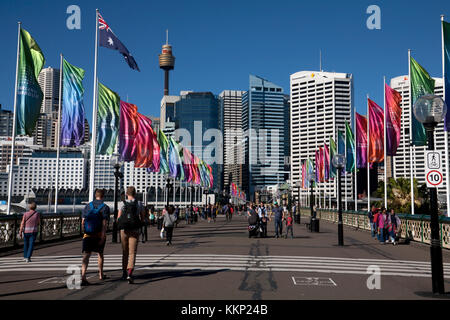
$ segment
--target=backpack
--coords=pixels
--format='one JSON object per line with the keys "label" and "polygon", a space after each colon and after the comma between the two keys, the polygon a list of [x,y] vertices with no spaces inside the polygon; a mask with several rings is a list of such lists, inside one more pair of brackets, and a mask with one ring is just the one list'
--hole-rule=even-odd
{"label": "backpack", "polygon": [[105,206],[104,203],[100,204],[97,208],[94,207],[93,202],[90,202],[89,205],[90,208],[89,211],[84,219],[84,232],[89,235],[91,235],[96,234],[102,231],[102,227],[103,227],[102,223],[103,219],[102,215],[100,214],[100,210]]}
{"label": "backpack", "polygon": [[251,225],[257,224],[258,220],[258,216],[255,211],[252,210],[251,213],[250,217],[248,219],[248,223]]}
{"label": "backpack", "polygon": [[135,200],[135,201],[130,203],[125,201],[124,200],[124,205],[123,212],[119,219],[118,220],[118,227],[121,231],[122,229],[127,230],[132,230],[139,229],[142,225],[138,211],[137,201]]}

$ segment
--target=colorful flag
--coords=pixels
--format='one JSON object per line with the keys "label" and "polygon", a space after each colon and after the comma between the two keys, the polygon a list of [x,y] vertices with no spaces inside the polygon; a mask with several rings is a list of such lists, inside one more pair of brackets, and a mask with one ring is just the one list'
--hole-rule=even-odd
{"label": "colorful flag", "polygon": [[151,128],[153,144],[153,157],[152,166],[149,168],[148,172],[159,172],[160,170],[160,146],[158,142],[157,135],[153,129],[154,128]]}
{"label": "colorful flag", "polygon": [[323,148],[321,147],[319,147],[319,180],[320,182],[324,182],[325,181],[324,176],[325,178],[324,171],[324,155]]}
{"label": "colorful flag", "polygon": [[315,183],[320,182],[320,161],[319,152],[317,149],[315,152]]}
{"label": "colorful flag", "polygon": [[61,126],[60,145],[70,147],[79,146],[84,143],[85,120],[85,112],[83,100],[84,94],[84,89],[82,82],[84,78],[85,72],[83,69],[73,66],[64,59],[63,60],[63,95],[61,115]]}
{"label": "colorful flag", "polygon": [[386,154],[390,156],[395,156],[400,142],[401,118],[402,110],[400,104],[402,99],[401,94],[386,84],[385,85],[386,112]]}
{"label": "colorful flag", "polygon": [[343,155],[345,155],[345,139],[344,132],[338,130],[338,144],[337,153]]}
{"label": "colorful flag", "polygon": [[[445,90],[444,95],[444,99],[447,105],[447,108],[450,108],[450,50],[450,23],[442,21],[443,43],[444,77],[444,84]],[[446,117],[444,123],[444,128],[447,132],[450,127],[450,110],[447,110]]]}
{"label": "colorful flag", "polygon": [[[209,177],[210,183],[209,188],[213,188],[213,183],[214,179],[213,178],[212,167],[208,164],[207,163],[207,167],[209,170]],[[239,192],[240,194],[240,191]]]}
{"label": "colorful flag", "polygon": [[[429,75],[425,69],[421,66],[411,57],[410,62],[410,70],[411,92],[411,108],[413,108],[414,104],[420,96],[428,94],[433,94],[435,86],[435,80]],[[412,141],[413,145],[420,146],[426,145],[426,134],[425,129],[422,123],[417,120],[414,115],[413,110],[412,111]]]}
{"label": "colorful flag", "polygon": [[39,116],[43,98],[43,93],[38,82],[38,77],[45,62],[45,59],[41,50],[36,42],[26,30],[20,28],[20,44],[17,86],[16,130],[15,135],[27,135],[32,136],[34,130]]}
{"label": "colorful flag", "polygon": [[332,137],[330,137],[330,148],[329,155],[330,173],[330,178],[332,179],[336,177],[337,175],[337,168],[334,167],[332,160],[335,154],[337,153],[336,144]]}
{"label": "colorful flag", "polygon": [[153,131],[151,126],[152,122],[149,118],[137,112],[138,120],[138,129],[135,140],[136,146],[136,158],[133,165],[137,168],[148,168],[152,167],[153,163]]}
{"label": "colorful flag", "polygon": [[201,183],[200,165],[200,160],[195,154],[191,154],[193,155],[193,172],[195,177],[194,181],[196,185],[200,185]]}
{"label": "colorful flag", "polygon": [[158,135],[158,143],[160,147],[160,173],[163,174],[168,174],[169,172],[168,157],[169,143],[167,138],[162,130],[159,130]]}
{"label": "colorful flag", "polygon": [[306,188],[306,161],[303,161],[301,168],[301,188],[304,189]]}
{"label": "colorful flag", "polygon": [[170,137],[169,140],[169,156],[168,161],[169,159],[170,176],[174,178],[178,178],[180,181],[184,181],[184,171],[182,168],[182,161],[180,157],[180,147],[178,143],[172,138],[174,137]]}
{"label": "colorful flag", "polygon": [[355,141],[353,133],[348,122],[346,120],[346,172],[352,172],[355,168],[355,161],[354,157],[355,149]]}
{"label": "colorful flag", "polygon": [[370,99],[368,99],[369,117],[369,129],[370,131],[369,135],[370,139],[369,144],[369,163],[378,163],[384,161],[384,110],[373,101]]}
{"label": "colorful flag", "polygon": [[121,156],[122,161],[126,161],[127,162],[136,160],[136,155],[137,147],[136,138],[139,127],[139,121],[137,109],[137,106],[120,100],[119,142],[119,153]]}
{"label": "colorful flag", "polygon": [[330,156],[329,150],[327,144],[324,144],[324,180],[327,181],[329,180],[330,176],[330,160],[329,156]]}
{"label": "colorful flag", "polygon": [[96,153],[103,155],[111,155],[113,152],[116,144],[119,131],[120,98],[117,93],[114,92],[99,82],[98,85],[98,103],[97,126],[97,138]]}
{"label": "colorful flag", "polygon": [[357,157],[356,158],[357,168],[366,168],[367,166],[367,118],[357,113],[356,114],[356,153]]}
{"label": "colorful flag", "polygon": [[126,62],[128,63],[129,67],[135,70],[140,71],[134,58],[120,40],[118,39],[109,26],[99,13],[99,45],[110,49],[119,51],[124,57]]}
{"label": "colorful flag", "polygon": [[194,177],[193,175],[192,164],[192,156],[189,150],[188,149],[183,147],[182,149],[183,155],[183,165],[184,173],[187,182],[192,182]]}

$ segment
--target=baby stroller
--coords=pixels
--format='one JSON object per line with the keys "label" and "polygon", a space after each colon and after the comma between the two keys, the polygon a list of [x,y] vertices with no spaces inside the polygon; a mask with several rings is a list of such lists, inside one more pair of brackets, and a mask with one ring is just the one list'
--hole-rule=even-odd
{"label": "baby stroller", "polygon": [[257,237],[258,235],[262,236],[261,227],[260,223],[259,222],[258,215],[253,215],[248,218],[249,227],[248,225],[249,238],[251,238],[253,236]]}

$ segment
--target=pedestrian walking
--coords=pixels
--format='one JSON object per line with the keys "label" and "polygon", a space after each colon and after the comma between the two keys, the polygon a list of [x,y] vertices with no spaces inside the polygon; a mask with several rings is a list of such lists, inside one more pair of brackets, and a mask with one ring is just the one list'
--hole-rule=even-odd
{"label": "pedestrian walking", "polygon": [[275,227],[275,233],[276,233],[275,237],[278,238],[283,235],[282,228],[283,230],[282,222],[284,218],[284,214],[282,208],[280,207],[279,206],[277,202],[275,200],[274,204],[275,206],[272,210],[272,214],[274,215]]}
{"label": "pedestrian walking", "polygon": [[104,196],[105,192],[102,188],[95,191],[95,200],[86,205],[82,214],[82,227],[84,232],[82,246],[83,260],[82,258],[81,285],[84,286],[89,285],[86,276],[90,257],[93,251],[98,253],[98,259],[99,279],[103,280],[107,278],[103,271],[104,258],[103,254],[106,241],[106,234],[107,224],[110,218],[110,209],[104,202]]}
{"label": "pedestrian walking", "polygon": [[373,205],[371,210],[369,211],[368,212],[369,223],[371,228],[371,233],[372,237],[375,237],[376,231],[375,223],[374,220],[374,216],[377,211],[376,207]]}
{"label": "pedestrian walking", "polygon": [[19,232],[20,236],[24,238],[24,261],[30,263],[34,247],[34,243],[36,239],[40,222],[40,214],[36,210],[37,206],[35,202],[31,202],[29,205],[29,211],[25,212],[22,219]]}
{"label": "pedestrian walking", "polygon": [[373,221],[372,226],[374,230],[373,237],[373,238],[377,239],[378,237],[378,223],[379,215],[381,214],[380,209],[375,209],[375,213],[373,215]]}
{"label": "pedestrian walking", "polygon": [[207,219],[208,223],[210,223],[212,218],[212,210],[211,205],[209,205],[206,207],[206,211]]}
{"label": "pedestrian walking", "polygon": [[286,223],[286,233],[285,238],[287,239],[289,232],[291,235],[292,240],[294,238],[293,233],[293,217],[292,213],[289,213],[289,216],[285,219]]}
{"label": "pedestrian walking", "polygon": [[380,213],[379,213],[377,222],[378,232],[378,239],[380,243],[385,244],[385,232],[386,228],[385,228],[387,216],[386,215],[386,210],[384,210]]}
{"label": "pedestrian walking", "polygon": [[150,213],[150,225],[153,226],[155,225],[156,221],[155,210],[154,206],[151,206]]}
{"label": "pedestrian walking", "polygon": [[133,273],[135,265],[138,244],[139,236],[139,231],[145,219],[145,211],[141,202],[135,199],[136,193],[136,189],[132,186],[128,187],[126,192],[127,200],[122,202],[118,214],[118,223],[121,235],[122,251],[122,268],[123,274],[121,279],[126,280],[131,284],[133,283]]}
{"label": "pedestrian walking", "polygon": [[388,217],[388,230],[389,238],[390,239],[385,242],[390,242],[394,245],[398,244],[397,243],[396,238],[397,240],[397,235],[400,230],[401,222],[400,218],[396,215],[394,209],[390,209],[390,214]]}
{"label": "pedestrian walking", "polygon": [[173,206],[169,206],[167,211],[163,215],[163,226],[166,233],[167,246],[172,245],[173,229],[177,219],[175,214],[174,213],[175,209]]}

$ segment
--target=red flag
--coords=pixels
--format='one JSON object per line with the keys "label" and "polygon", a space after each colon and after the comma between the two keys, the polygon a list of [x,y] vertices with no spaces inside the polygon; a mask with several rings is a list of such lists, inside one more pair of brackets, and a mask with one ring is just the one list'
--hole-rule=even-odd
{"label": "red flag", "polygon": [[135,142],[137,150],[136,154],[135,165],[136,168],[148,168],[152,167],[153,157],[153,131],[151,127],[152,121],[148,118],[139,113],[138,114],[138,119],[139,127],[136,138]]}
{"label": "red flag", "polygon": [[368,99],[369,113],[369,128],[370,132],[369,135],[369,163],[380,162],[384,161],[384,113],[383,109],[379,106],[372,100]]}

